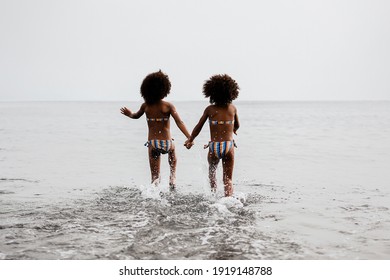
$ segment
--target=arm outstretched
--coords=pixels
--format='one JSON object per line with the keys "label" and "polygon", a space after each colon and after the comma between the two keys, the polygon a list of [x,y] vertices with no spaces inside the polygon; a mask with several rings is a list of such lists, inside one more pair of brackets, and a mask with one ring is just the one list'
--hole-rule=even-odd
{"label": "arm outstretched", "polygon": [[194,145],[194,139],[198,136],[202,129],[204,124],[206,121],[208,117],[208,112],[207,108],[206,108],[198,123],[194,128],[191,134],[191,135],[185,143],[184,145],[189,149],[190,148]]}
{"label": "arm outstretched", "polygon": [[139,112],[133,113],[132,111],[125,107],[123,107],[120,109],[121,113],[122,114],[130,118],[134,119],[138,119],[144,114],[146,105],[147,104],[143,103],[138,111]]}

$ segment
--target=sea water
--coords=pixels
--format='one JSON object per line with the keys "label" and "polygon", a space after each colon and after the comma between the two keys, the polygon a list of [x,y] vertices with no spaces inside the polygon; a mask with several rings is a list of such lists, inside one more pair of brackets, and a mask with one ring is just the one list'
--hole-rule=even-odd
{"label": "sea water", "polygon": [[[162,157],[162,175],[160,187],[150,186],[150,174],[146,149],[147,132],[145,116],[138,120],[132,120],[120,114],[119,107],[126,106],[135,111],[141,104],[135,102],[2,102],[0,106],[0,259],[388,259],[390,255],[390,173],[390,102],[236,102],[241,126],[235,139],[237,143],[233,181],[236,198],[223,198],[221,166],[218,170],[218,189],[216,195],[210,192],[207,176],[207,151],[202,148],[209,141],[209,129],[206,123],[190,151],[183,146],[185,138],[172,121],[171,125],[178,159],[176,192],[168,192],[169,168],[166,155]],[[203,102],[174,102],[189,131],[195,126],[207,104]]]}

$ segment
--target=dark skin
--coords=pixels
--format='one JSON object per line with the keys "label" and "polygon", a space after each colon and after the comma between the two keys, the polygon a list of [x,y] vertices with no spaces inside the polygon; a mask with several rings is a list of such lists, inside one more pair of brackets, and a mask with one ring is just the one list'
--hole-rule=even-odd
{"label": "dark skin", "polygon": [[[234,120],[234,124],[224,124],[210,125],[210,133],[211,141],[216,142],[229,141],[233,141],[233,132],[235,135],[240,126],[236,107],[232,104],[228,104],[226,105],[211,105],[206,108],[198,123],[193,130],[191,135],[185,143],[184,145],[189,149],[193,146],[195,137],[196,138],[202,130],[204,124],[208,119],[214,121],[221,121]],[[234,164],[234,149],[230,149],[228,153],[222,158],[223,172],[224,192],[225,196],[233,196],[233,190],[232,179]],[[208,153],[209,173],[209,180],[212,191],[216,191],[217,184],[216,175],[217,166],[220,160],[217,156],[210,152]]]}
{"label": "dark skin", "polygon": [[[190,135],[186,127],[178,114],[174,105],[161,99],[158,103],[150,104],[143,103],[138,111],[134,113],[126,107],[120,109],[121,113],[126,116],[133,119],[138,119],[145,113],[147,118],[166,118],[170,116],[174,119],[176,124],[186,137],[189,139]],[[159,140],[170,140],[172,139],[170,131],[170,120],[162,122],[158,121],[148,121],[148,140],[158,139]],[[160,178],[160,173],[161,157],[153,151],[153,147],[149,145],[148,150],[151,175],[151,182],[158,185]],[[176,178],[176,165],[177,161],[174,146],[168,153],[168,160],[170,168],[170,187],[174,189]]]}

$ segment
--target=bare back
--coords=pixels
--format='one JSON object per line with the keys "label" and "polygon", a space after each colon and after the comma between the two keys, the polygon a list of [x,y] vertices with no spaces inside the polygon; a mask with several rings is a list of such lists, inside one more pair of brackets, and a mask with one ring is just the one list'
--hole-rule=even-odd
{"label": "bare back", "polygon": [[146,116],[149,131],[148,132],[148,140],[156,139],[161,140],[171,140],[170,125],[170,120],[169,118],[171,114],[171,105],[169,102],[161,101],[155,104],[148,104],[144,103],[144,109]]}
{"label": "bare back", "polygon": [[211,141],[218,142],[225,141],[229,141],[233,140],[234,122],[236,119],[236,109],[234,105],[230,104],[223,106],[211,105],[207,107],[206,112],[208,116],[210,129],[210,133]]}

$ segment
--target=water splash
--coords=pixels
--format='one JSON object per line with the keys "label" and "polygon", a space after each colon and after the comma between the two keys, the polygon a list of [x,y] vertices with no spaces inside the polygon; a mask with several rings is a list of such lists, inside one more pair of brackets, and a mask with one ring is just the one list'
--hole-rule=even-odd
{"label": "water splash", "polygon": [[[12,219],[2,220],[0,231],[0,257],[7,259],[245,259],[258,258],[267,254],[265,248],[273,238],[263,235],[256,226],[256,211],[248,210],[241,202],[234,198],[222,198],[201,194],[169,192],[167,186],[161,185],[160,187],[150,186],[112,187],[95,194],[95,198],[82,200],[68,201],[61,204],[49,205],[19,205]],[[255,240],[265,240],[259,245]],[[289,244],[280,239],[279,244],[285,244]]]}

